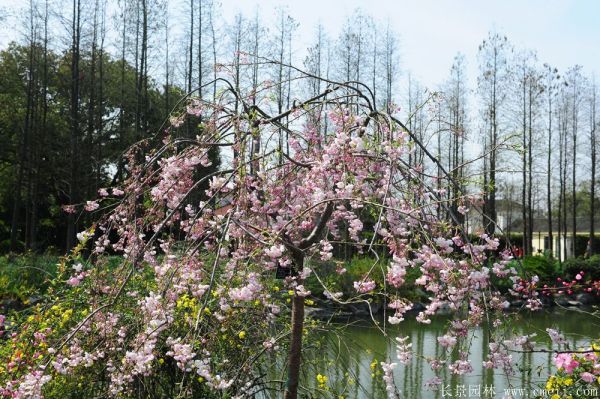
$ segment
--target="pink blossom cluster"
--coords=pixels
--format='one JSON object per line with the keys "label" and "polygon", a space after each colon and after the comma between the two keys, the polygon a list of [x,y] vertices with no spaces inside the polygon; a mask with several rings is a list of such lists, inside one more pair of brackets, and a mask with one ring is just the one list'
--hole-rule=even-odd
{"label": "pink blossom cluster", "polygon": [[514,373],[513,368],[513,356],[509,353],[508,348],[504,343],[492,342],[488,344],[490,352],[489,353],[487,359],[483,364],[484,367],[490,369],[494,368],[499,369],[497,368],[503,369],[505,373],[509,374],[509,375]]}
{"label": "pink blossom cluster", "polygon": [[171,356],[176,361],[177,365],[180,369],[188,372],[192,370],[192,361],[197,354],[193,352],[192,345],[186,344],[181,343],[181,338],[174,339],[171,337],[167,337],[166,344],[171,347],[171,350],[166,352],[166,356]]}
{"label": "pink blossom cluster", "polygon": [[412,352],[411,348],[413,343],[408,342],[409,336],[403,337],[396,337],[396,354],[399,362],[406,365],[412,360]]}
{"label": "pink blossom cluster", "polygon": [[257,298],[257,297],[262,291],[262,285],[259,281],[258,274],[252,273],[247,276],[247,282],[244,286],[233,288],[229,290],[229,295],[232,300],[237,301],[251,301]]}
{"label": "pink blossom cluster", "polygon": [[383,380],[385,384],[387,394],[389,399],[399,398],[396,387],[394,383],[393,372],[394,368],[398,365],[395,363],[390,363],[380,362],[383,372]]}
{"label": "pink blossom cluster", "polygon": [[172,156],[164,160],[159,161],[161,166],[161,171],[158,183],[151,189],[151,193],[153,200],[160,203],[164,202],[169,209],[176,209],[193,185],[193,172],[197,165],[209,166],[210,162],[206,153],[201,153],[197,151],[192,151],[192,153],[178,156]]}
{"label": "pink blossom cluster", "polygon": [[394,309],[395,311],[393,316],[389,316],[388,321],[391,324],[398,324],[404,320],[404,315],[407,311],[411,310],[413,305],[409,302],[405,300],[400,299],[396,299],[391,302],[387,305],[390,309]]}
{"label": "pink blossom cluster", "polygon": [[404,284],[404,279],[406,275],[406,269],[409,265],[409,262],[405,258],[401,258],[394,255],[391,263],[389,267],[388,266],[387,280],[393,287],[398,288]]}
{"label": "pink blossom cluster", "polygon": [[556,355],[554,359],[555,366],[559,369],[563,369],[568,374],[572,374],[575,368],[579,367],[579,363],[571,353],[561,353]]}
{"label": "pink blossom cluster", "polygon": [[364,280],[362,281],[354,281],[353,285],[355,289],[358,293],[368,293],[372,291],[376,288],[376,284],[375,281],[371,280]]}

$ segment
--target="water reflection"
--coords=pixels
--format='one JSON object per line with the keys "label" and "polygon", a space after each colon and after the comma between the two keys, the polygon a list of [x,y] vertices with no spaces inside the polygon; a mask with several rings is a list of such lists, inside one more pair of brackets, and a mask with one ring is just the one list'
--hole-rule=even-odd
{"label": "water reflection", "polygon": [[[371,323],[357,323],[343,328],[331,326],[306,348],[303,369],[303,386],[317,388],[316,374],[327,375],[327,387],[311,397],[338,398],[340,394],[345,398],[368,398],[372,399],[387,398],[381,378],[379,367],[371,368],[374,362],[396,360],[394,337],[399,336],[409,336],[415,353],[411,362],[405,366],[400,363],[393,374],[402,398],[419,399],[456,397],[471,398],[506,398],[506,388],[523,389],[523,391],[512,391],[515,398],[528,397],[527,393],[543,385],[549,370],[552,370],[552,358],[550,353],[513,353],[516,374],[508,379],[501,371],[485,369],[482,365],[488,354],[489,329],[480,328],[470,337],[472,341],[470,357],[474,371],[469,376],[455,376],[443,368],[439,376],[443,379],[446,390],[431,391],[426,389],[425,383],[435,375],[424,357],[438,357],[445,352],[436,339],[445,333],[448,317],[436,317],[428,326],[408,318],[399,325],[388,328],[389,338],[385,338]],[[576,310],[567,311],[555,309],[532,313],[506,314],[511,330],[520,335],[537,333],[536,341],[542,342],[539,348],[552,349],[552,345],[545,330],[551,327],[565,333],[572,348],[588,345],[591,338],[597,338],[600,330],[598,320]],[[276,367],[280,371],[280,361]]]}

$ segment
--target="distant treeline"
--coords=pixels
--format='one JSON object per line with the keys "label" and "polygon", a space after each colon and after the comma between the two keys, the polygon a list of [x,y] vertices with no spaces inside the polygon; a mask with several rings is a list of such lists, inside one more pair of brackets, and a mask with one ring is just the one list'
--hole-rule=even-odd
{"label": "distant treeline", "polygon": [[[480,43],[476,65],[467,73],[467,59],[459,52],[450,66],[447,80],[428,90],[409,73],[401,70],[399,37],[390,25],[376,21],[361,9],[348,16],[339,32],[328,32],[322,23],[315,27],[313,37],[299,40],[298,23],[284,8],[277,8],[268,23],[261,11],[224,20],[217,1],[126,0],[117,2],[70,0],[32,0],[19,9],[18,29],[26,34],[0,52],[0,251],[42,250],[50,246],[63,250],[74,245],[76,232],[89,222],[76,214],[65,214],[61,207],[91,199],[100,188],[116,184],[128,174],[120,156],[131,144],[156,133],[174,105],[188,92],[211,101],[219,96],[216,78],[228,79],[232,89],[257,102],[261,95],[273,96],[276,113],[289,108],[297,98],[309,98],[325,89],[328,81],[365,83],[360,89],[373,98],[373,107],[401,113],[406,125],[440,162],[434,164],[417,145],[405,158],[410,166],[422,166],[423,178],[440,177],[442,165],[457,184],[444,192],[461,221],[493,233],[500,214],[507,212],[518,227],[524,252],[531,254],[534,220],[545,219],[549,238],[582,232],[582,217],[589,236],[594,236],[597,201],[598,90],[594,79],[578,64],[563,72],[540,61],[534,51],[515,48],[507,37],[493,31]],[[484,192],[483,219],[472,212],[463,218],[453,197]],[[297,79],[302,73],[285,65],[293,65],[320,79]],[[468,150],[476,142],[481,150],[474,161]],[[477,87],[469,87],[467,75],[477,73]],[[327,119],[317,122],[320,133],[327,134]],[[183,128],[191,138],[196,134],[192,123]],[[552,248],[555,254],[567,252],[566,239],[562,248]],[[308,48],[299,47],[308,40]]]}

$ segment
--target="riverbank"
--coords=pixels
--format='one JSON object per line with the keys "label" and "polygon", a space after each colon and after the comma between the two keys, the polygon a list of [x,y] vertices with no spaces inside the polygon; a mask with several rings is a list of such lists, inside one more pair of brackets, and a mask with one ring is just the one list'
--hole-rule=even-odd
{"label": "riverbank", "polygon": [[[392,314],[393,310],[386,310],[383,303],[375,300],[349,303],[339,303],[329,299],[311,297],[310,299],[315,305],[306,309],[306,315],[314,319],[325,321],[336,321],[369,318],[383,315],[387,313]],[[600,305],[600,297],[586,293],[581,293],[572,297],[564,295],[557,295],[550,297],[545,296],[541,298],[543,308],[547,309],[558,308],[562,309],[577,308],[590,308],[596,305]],[[526,302],[522,300],[516,299],[510,300],[507,298],[505,309],[506,312],[522,309],[526,309]],[[415,316],[419,312],[425,310],[427,302],[414,302],[412,307],[406,314]],[[436,313],[438,315],[451,315],[453,312],[448,304],[443,304]]]}
{"label": "riverbank", "polygon": [[[413,353],[409,363],[397,365],[393,372],[400,393],[404,398],[437,399],[449,397],[448,392],[452,392],[452,397],[469,397],[455,394],[462,389],[480,389],[481,395],[476,397],[503,398],[510,389],[522,390],[523,395],[513,394],[514,398],[536,397],[533,393],[544,388],[547,376],[556,371],[550,350],[557,348],[545,332],[548,327],[563,332],[570,348],[584,348],[597,337],[598,327],[586,313],[554,306],[534,312],[517,312],[514,307],[509,309],[511,320],[510,327],[516,335],[535,335],[536,347],[546,352],[513,353],[513,364],[518,372],[513,375],[507,375],[501,370],[492,370],[482,367],[489,353],[488,348],[491,330],[484,324],[473,331],[469,337],[470,356],[473,372],[466,375],[454,375],[447,372],[435,373],[427,361],[445,351],[437,339],[447,333],[447,325],[452,316],[434,315],[430,324],[419,323],[411,316],[398,325],[386,326],[387,337],[383,336],[377,326],[368,317],[349,323],[333,323],[322,332],[322,342],[315,351],[307,351],[308,377],[303,382],[308,386],[316,386],[315,376],[319,373],[327,377],[327,385],[331,391],[348,398],[367,399],[387,399],[385,387],[377,378],[382,371],[378,365],[381,360],[396,359],[396,337],[407,337],[412,344]],[[426,383],[437,375],[441,377],[442,383],[437,391],[429,390]],[[458,359],[458,353],[450,351],[448,356],[450,361]],[[483,396],[485,387],[494,391],[495,395]],[[329,359],[335,359],[335,367],[328,366]],[[591,399],[596,396],[588,395],[580,398]],[[441,386],[445,389],[446,395],[442,396]],[[380,321],[382,316],[377,315],[375,320]]]}
{"label": "riverbank", "polygon": [[[371,315],[388,313],[380,296],[367,298],[363,301],[344,304],[326,297],[321,281],[333,290],[342,293],[343,298],[353,297],[356,293],[352,283],[371,272],[376,283],[383,284],[380,280],[386,269],[380,262],[373,273],[375,260],[368,257],[354,257],[349,261],[333,260],[326,262],[318,262],[311,266],[320,277],[310,276],[305,285],[312,293],[308,299],[314,304],[307,308],[307,315],[318,320],[358,318],[371,317]],[[25,254],[0,256],[0,314],[22,310],[43,300],[48,285],[56,276],[60,257],[52,254]],[[543,307],[574,307],[591,306],[600,304],[600,289],[592,292],[571,292],[576,283],[578,274],[588,279],[597,277],[600,269],[600,261],[594,257],[586,259],[575,258],[563,263],[560,267],[551,259],[543,257],[527,257],[521,261],[521,266],[527,274],[537,273],[543,277],[538,286],[547,288],[554,283],[555,287],[550,291],[540,295]],[[418,268],[409,268],[407,272],[405,284],[395,293],[413,304],[411,312],[418,312],[424,310],[428,302],[428,294],[414,283],[420,275]],[[495,285],[505,294],[507,310],[523,308],[527,303],[508,294],[509,284],[505,281],[496,281]],[[111,268],[123,260],[119,257],[107,257]],[[439,309],[438,314],[451,313],[449,305],[444,305]],[[561,285],[567,286],[563,291],[559,289]]]}

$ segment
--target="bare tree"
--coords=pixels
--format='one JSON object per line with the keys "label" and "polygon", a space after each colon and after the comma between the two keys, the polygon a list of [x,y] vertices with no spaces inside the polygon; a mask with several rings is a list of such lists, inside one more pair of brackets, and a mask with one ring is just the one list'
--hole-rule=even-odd
{"label": "bare tree", "polygon": [[584,79],[581,73],[581,66],[577,65],[567,71],[566,80],[569,86],[570,100],[570,108],[572,156],[572,179],[571,183],[572,195],[571,201],[572,233],[572,254],[576,256],[577,211],[577,160],[578,154],[577,139],[579,128],[579,117],[581,104],[583,100],[582,91],[584,84]]}
{"label": "bare tree", "polygon": [[[80,77],[79,67],[80,53],[81,25],[81,5],[80,0],[73,0],[72,13],[72,25],[71,32],[72,36],[71,49],[71,86],[70,90],[71,94],[70,105],[70,163],[69,188],[68,195],[70,203],[76,203],[80,201],[80,196],[79,187],[80,183],[78,175],[79,164],[80,122],[79,123],[80,89],[79,85]],[[72,213],[68,213],[66,247],[68,251],[75,245],[76,223],[75,215]]]}
{"label": "bare tree", "polygon": [[482,115],[486,122],[488,130],[484,144],[484,198],[485,202],[483,211],[485,231],[489,234],[494,234],[497,217],[496,204],[496,180],[498,161],[498,148],[500,141],[500,137],[503,132],[501,126],[501,118],[506,96],[506,84],[508,77],[508,68],[507,59],[508,53],[512,51],[512,47],[508,41],[507,37],[496,33],[490,33],[479,47],[479,60],[480,74],[478,78],[478,88],[482,102],[483,110]]}
{"label": "bare tree", "polygon": [[534,144],[533,135],[539,96],[542,91],[541,78],[536,66],[537,58],[534,52],[524,51],[517,55],[516,59],[515,72],[517,86],[515,103],[520,103],[518,114],[520,122],[521,143],[520,147],[522,167],[522,182],[521,193],[523,238],[522,243],[524,253],[528,255],[532,254],[533,220],[534,213],[532,197],[533,179],[533,154]]}
{"label": "bare tree", "polygon": [[451,211],[457,218],[459,223],[464,223],[464,216],[458,210],[460,193],[465,191],[463,180],[464,176],[464,142],[466,137],[467,127],[467,119],[466,100],[467,96],[465,56],[459,52],[455,57],[450,72],[450,79],[447,83],[447,89],[445,90],[448,122],[449,126],[449,170],[454,181],[459,183],[463,186],[453,185],[453,192],[449,194],[453,201],[451,205]]}
{"label": "bare tree", "polygon": [[559,81],[560,77],[557,69],[547,64],[544,64],[546,102],[547,106],[546,110],[547,116],[547,159],[546,170],[547,174],[546,187],[547,223],[548,227],[548,241],[546,247],[551,256],[554,254],[553,220],[552,195],[552,158],[553,136],[553,115],[554,99],[557,94]]}
{"label": "bare tree", "polygon": [[383,55],[384,71],[384,85],[385,89],[384,106],[388,113],[390,112],[394,101],[393,96],[393,92],[397,80],[397,76],[399,72],[399,57],[398,40],[397,36],[393,31],[388,20],[384,35]]}
{"label": "bare tree", "polygon": [[590,213],[589,217],[590,229],[589,238],[590,242],[589,255],[592,255],[596,253],[595,225],[596,203],[595,197],[596,193],[596,180],[597,146],[597,136],[598,122],[596,117],[597,107],[597,88],[595,79],[592,79],[589,98],[589,116],[590,138],[590,159],[591,165],[590,188]]}

